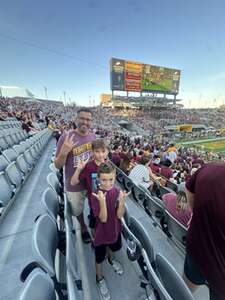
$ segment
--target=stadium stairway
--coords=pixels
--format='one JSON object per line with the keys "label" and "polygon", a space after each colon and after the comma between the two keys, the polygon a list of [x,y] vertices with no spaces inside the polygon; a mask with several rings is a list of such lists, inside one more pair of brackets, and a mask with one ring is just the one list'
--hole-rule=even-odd
{"label": "stadium stairway", "polygon": [[29,176],[19,191],[13,204],[7,214],[2,221],[0,225],[0,286],[0,300],[13,300],[18,299],[23,284],[20,280],[20,274],[22,270],[33,258],[33,253],[31,244],[32,238],[32,233],[34,225],[34,221],[36,217],[44,212],[44,208],[40,201],[42,193],[48,185],[46,179],[46,177],[49,172],[49,165],[55,144],[55,140],[51,139]]}

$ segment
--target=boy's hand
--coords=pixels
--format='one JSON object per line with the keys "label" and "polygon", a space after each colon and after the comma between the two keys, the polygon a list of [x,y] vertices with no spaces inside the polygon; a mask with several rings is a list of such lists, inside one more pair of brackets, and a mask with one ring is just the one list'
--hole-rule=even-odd
{"label": "boy's hand", "polygon": [[118,202],[119,201],[121,203],[125,203],[126,197],[130,195],[131,193],[131,192],[130,190],[127,194],[126,192],[121,190],[119,194]]}
{"label": "boy's hand", "polygon": [[87,160],[80,160],[82,159],[79,160],[77,165],[77,169],[80,170],[84,169],[84,168],[89,160],[89,158],[85,159]]}
{"label": "boy's hand", "polygon": [[102,202],[106,200],[106,196],[105,193],[101,192],[103,191],[98,191],[98,194],[92,193],[92,195],[96,197],[99,201],[100,202]]}

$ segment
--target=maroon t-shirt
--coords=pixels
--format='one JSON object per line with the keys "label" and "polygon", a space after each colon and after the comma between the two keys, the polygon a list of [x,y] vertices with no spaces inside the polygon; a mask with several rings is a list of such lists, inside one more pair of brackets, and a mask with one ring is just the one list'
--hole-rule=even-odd
{"label": "maroon t-shirt", "polygon": [[[76,185],[72,185],[70,184],[71,178],[73,175],[76,169],[79,159],[86,160],[86,159],[91,157],[92,153],[92,147],[91,142],[96,139],[95,135],[93,133],[89,133],[85,136],[78,134],[75,130],[71,130],[70,132],[69,130],[69,137],[73,136],[73,143],[77,142],[76,146],[73,149],[68,155],[67,158],[65,165],[65,190],[69,192],[75,192],[84,190],[84,188],[80,183]],[[64,133],[60,138],[57,144],[56,157],[57,157],[61,150],[61,148],[65,140],[66,134],[68,133]]]}
{"label": "maroon t-shirt", "polygon": [[90,206],[90,201],[92,194],[92,192],[96,192],[98,188],[98,183],[97,174],[98,166],[93,159],[91,161],[87,163],[83,170],[81,172],[79,178],[80,182],[82,185],[87,191],[87,195],[89,203]]}
{"label": "maroon t-shirt", "polygon": [[173,173],[171,169],[169,167],[163,166],[161,168],[160,174],[168,179],[169,179],[173,177]]}
{"label": "maroon t-shirt", "polygon": [[99,218],[98,217],[100,212],[100,208],[99,201],[95,196],[92,196],[90,201],[92,210],[93,210],[94,215],[97,219],[95,230],[94,239],[93,244],[94,242],[94,246],[105,245],[114,243],[117,241],[118,237],[122,230],[122,224],[120,219],[118,219],[117,214],[117,210],[118,204],[117,204],[119,193],[119,189],[115,187],[114,186],[111,190],[107,191],[106,192],[107,217],[107,221],[105,223],[101,222]]}
{"label": "maroon t-shirt", "polygon": [[221,299],[225,299],[225,163],[221,162],[216,162],[207,164],[200,168],[189,180],[186,184],[187,190],[194,194],[193,216],[187,237],[187,252],[195,261],[202,271],[210,285],[221,294]]}

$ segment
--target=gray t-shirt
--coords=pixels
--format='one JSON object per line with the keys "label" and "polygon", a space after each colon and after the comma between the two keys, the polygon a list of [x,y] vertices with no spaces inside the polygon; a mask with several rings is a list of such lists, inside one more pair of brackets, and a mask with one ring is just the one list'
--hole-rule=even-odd
{"label": "gray t-shirt", "polygon": [[[71,192],[75,192],[84,190],[84,187],[80,184],[73,186],[70,183],[71,178],[73,175],[75,171],[77,164],[80,159],[85,160],[90,157],[91,157],[92,153],[92,149],[91,142],[96,139],[95,134],[91,133],[89,133],[85,136],[78,134],[75,130],[71,130],[70,132],[69,130],[69,137],[73,136],[73,143],[77,142],[76,146],[73,149],[68,155],[67,158],[65,165],[65,191]],[[61,150],[62,144],[63,144],[66,137],[66,133],[64,133],[60,138],[57,144],[56,157],[57,157]]]}

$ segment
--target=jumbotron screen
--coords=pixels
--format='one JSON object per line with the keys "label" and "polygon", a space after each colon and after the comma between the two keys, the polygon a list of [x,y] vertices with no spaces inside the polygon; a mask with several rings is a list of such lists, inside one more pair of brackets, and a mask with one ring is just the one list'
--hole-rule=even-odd
{"label": "jumbotron screen", "polygon": [[180,70],[146,64],[114,58],[110,59],[111,85],[111,90],[127,91],[142,92],[154,92],[163,93],[178,94],[179,90],[180,74]]}

